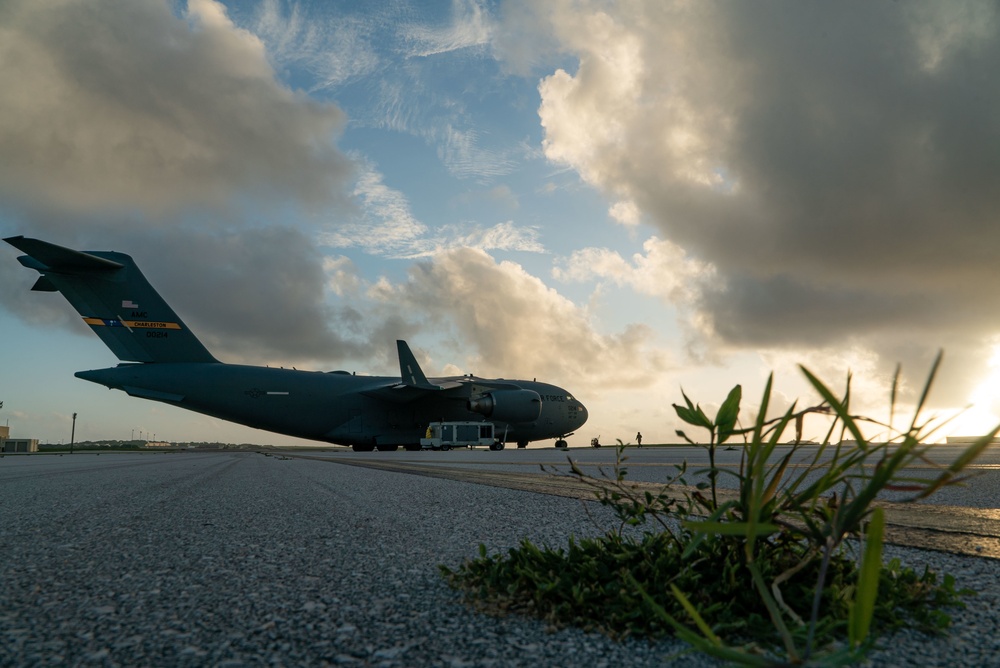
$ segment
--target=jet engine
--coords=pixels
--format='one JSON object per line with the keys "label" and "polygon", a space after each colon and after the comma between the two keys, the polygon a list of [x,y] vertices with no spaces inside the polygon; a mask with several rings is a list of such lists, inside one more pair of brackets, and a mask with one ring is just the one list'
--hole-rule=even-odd
{"label": "jet engine", "polygon": [[467,405],[468,410],[500,422],[517,423],[531,422],[537,420],[541,413],[541,398],[539,394],[531,390],[519,389],[517,390],[497,390],[471,398]]}

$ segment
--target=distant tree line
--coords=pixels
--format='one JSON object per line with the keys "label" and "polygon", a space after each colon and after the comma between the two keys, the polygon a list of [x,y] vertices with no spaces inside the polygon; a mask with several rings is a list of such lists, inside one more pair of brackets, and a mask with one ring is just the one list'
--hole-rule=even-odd
{"label": "distant tree line", "polygon": [[[84,441],[76,442],[73,446],[73,450],[112,450],[181,449],[222,449],[251,450],[272,447],[246,443],[237,444],[217,442],[172,442],[165,446],[147,447],[147,440],[100,440],[98,441]],[[67,443],[40,443],[38,447],[40,452],[49,451],[68,451],[71,446]]]}

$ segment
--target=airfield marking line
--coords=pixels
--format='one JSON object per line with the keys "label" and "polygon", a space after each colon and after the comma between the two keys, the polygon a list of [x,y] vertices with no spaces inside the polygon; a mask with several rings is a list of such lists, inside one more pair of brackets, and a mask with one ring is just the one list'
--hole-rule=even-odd
{"label": "airfield marking line", "polygon": [[[953,553],[1000,559],[1000,510],[937,505],[878,502],[886,511],[886,539],[889,543]],[[292,454],[288,456],[393,472],[425,476],[585,500],[596,500],[595,493],[602,484],[598,481],[587,483],[571,475],[485,471],[464,468],[359,459],[335,458]],[[639,492],[649,491],[655,494],[663,490],[663,485],[628,480],[627,486]],[[721,490],[725,496],[733,495],[733,490]],[[682,494],[674,494],[671,498],[680,499]],[[606,486],[610,488],[614,481],[607,481]]]}

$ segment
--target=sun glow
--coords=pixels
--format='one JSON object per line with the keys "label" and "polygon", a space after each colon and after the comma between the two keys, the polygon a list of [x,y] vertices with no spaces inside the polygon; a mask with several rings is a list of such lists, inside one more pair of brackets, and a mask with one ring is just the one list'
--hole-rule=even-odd
{"label": "sun glow", "polygon": [[1000,422],[1000,343],[993,344],[991,356],[986,364],[988,370],[986,376],[974,389],[969,396],[971,407],[956,418],[954,422],[953,434],[963,436],[979,436],[989,432]]}

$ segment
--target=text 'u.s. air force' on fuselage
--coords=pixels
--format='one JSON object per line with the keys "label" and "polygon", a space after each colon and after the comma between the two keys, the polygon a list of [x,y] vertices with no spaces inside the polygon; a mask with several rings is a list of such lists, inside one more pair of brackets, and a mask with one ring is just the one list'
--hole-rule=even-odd
{"label": "text 'u.s. air force' on fuselage", "polygon": [[564,439],[587,421],[587,409],[566,390],[551,384],[522,380],[484,379],[470,375],[427,379],[405,341],[396,341],[401,377],[361,376],[342,371],[324,372],[225,364],[215,359],[152,287],[129,255],[108,251],[82,252],[18,235],[4,240],[26,254],[17,258],[21,264],[42,274],[31,290],[61,293],[122,362],[116,367],[75,373],[77,377],[141,398],[162,402],[236,423],[296,437],[352,446],[356,451],[416,449],[430,422],[480,420],[492,422],[503,442],[515,442],[520,448],[535,440],[558,439],[556,445],[565,445]]}

